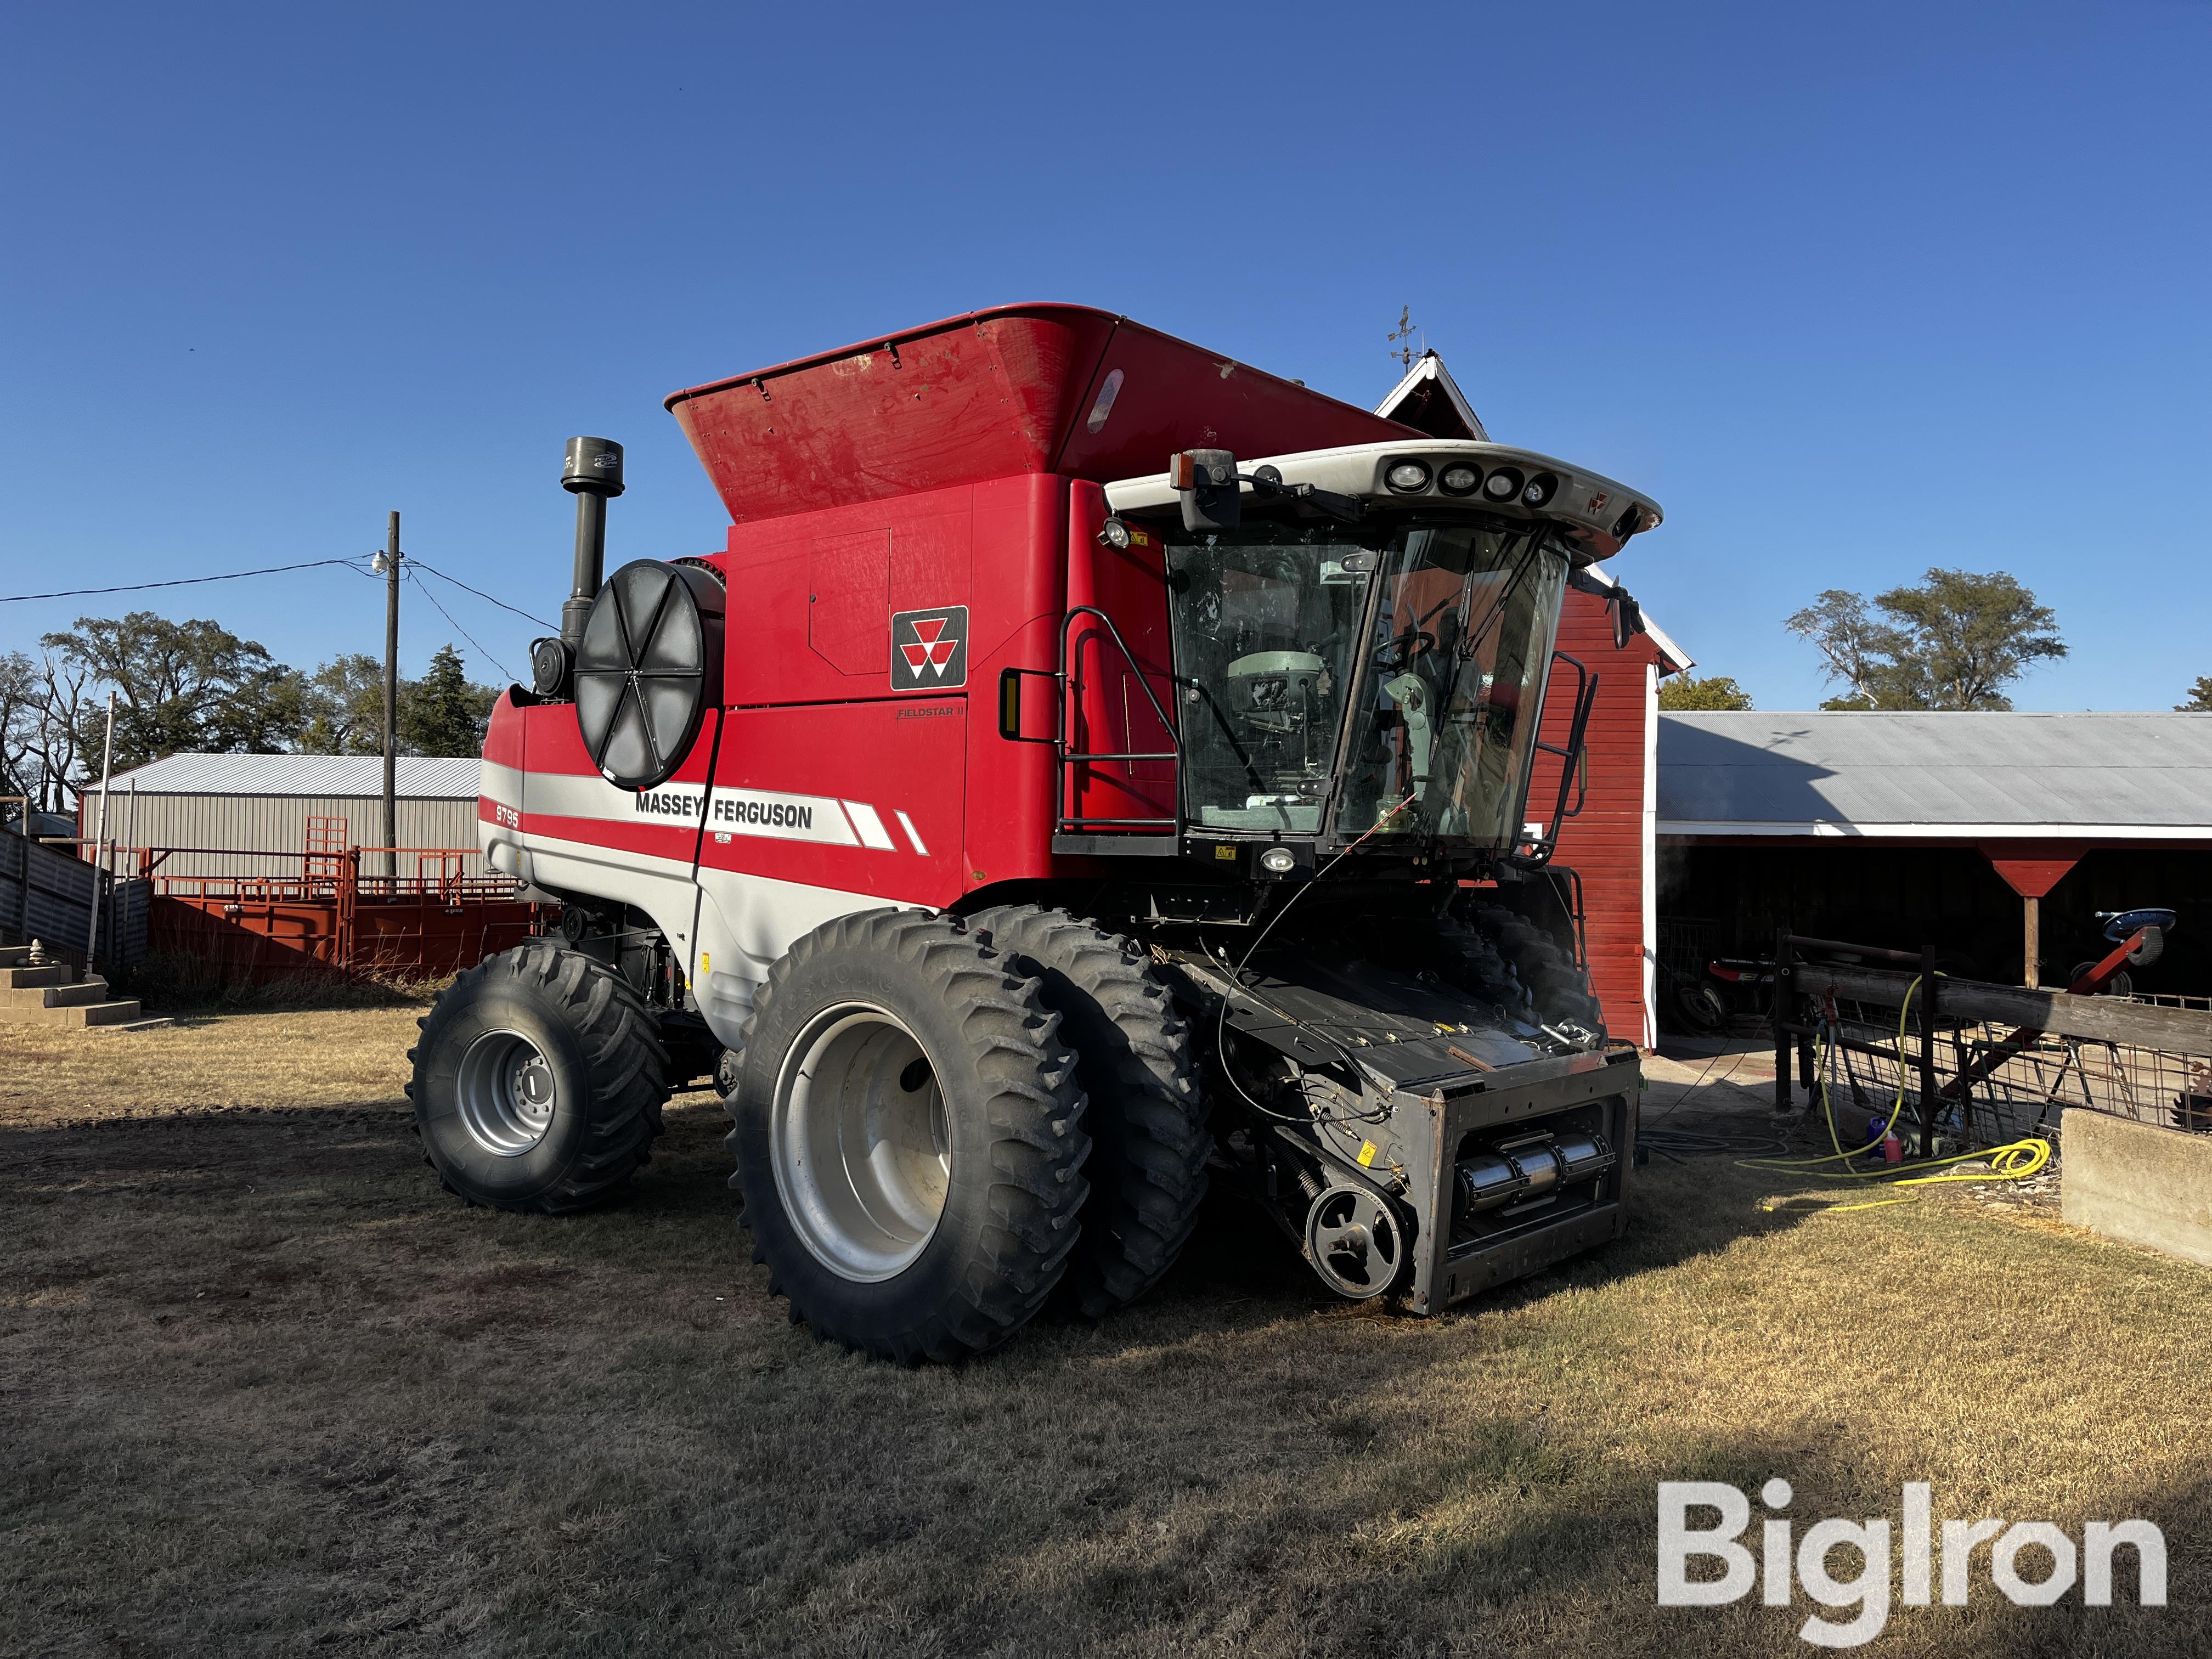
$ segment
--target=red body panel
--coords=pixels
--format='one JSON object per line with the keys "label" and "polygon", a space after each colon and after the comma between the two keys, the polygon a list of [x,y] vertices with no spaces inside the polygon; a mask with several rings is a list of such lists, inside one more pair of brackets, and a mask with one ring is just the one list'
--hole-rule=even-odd
{"label": "red body panel", "polygon": [[[727,714],[702,854],[704,866],[905,902],[943,906],[958,897],[967,885],[963,854],[967,702],[955,696],[733,710]],[[784,810],[771,817],[757,810],[763,800]]]}
{"label": "red body panel", "polygon": [[517,708],[504,699],[495,711],[486,744],[486,761],[495,765],[493,753],[526,753],[520,803],[501,799],[489,774],[479,803],[479,823],[519,830],[530,836],[636,854],[684,865],[695,865],[720,714],[708,710],[693,747],[668,783],[641,793],[621,789],[600,778],[583,744],[574,704],[553,703]]}
{"label": "red body panel", "polygon": [[[1416,430],[1098,309],[1042,303],[979,312],[676,393],[667,401],[737,524],[902,497],[1019,475],[1055,473],[1102,483],[1161,471],[1172,451],[1195,446],[1224,447],[1249,456],[1418,436]],[[1115,396],[1100,416],[1100,393],[1116,371]]]}

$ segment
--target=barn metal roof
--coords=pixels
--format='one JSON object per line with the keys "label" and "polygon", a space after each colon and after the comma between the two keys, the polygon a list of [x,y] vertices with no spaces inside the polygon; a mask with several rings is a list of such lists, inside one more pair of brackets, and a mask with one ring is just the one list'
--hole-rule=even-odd
{"label": "barn metal roof", "polygon": [[2212,840],[2212,714],[2172,713],[1745,712],[1662,714],[1658,738],[1657,832],[1662,835],[1780,835],[1819,836]]}
{"label": "barn metal roof", "polygon": [[[380,757],[289,754],[176,754],[115,775],[110,788],[152,793],[380,798],[383,791],[383,762]],[[396,794],[407,799],[477,799],[480,793],[481,762],[476,758],[400,757],[395,763]]]}

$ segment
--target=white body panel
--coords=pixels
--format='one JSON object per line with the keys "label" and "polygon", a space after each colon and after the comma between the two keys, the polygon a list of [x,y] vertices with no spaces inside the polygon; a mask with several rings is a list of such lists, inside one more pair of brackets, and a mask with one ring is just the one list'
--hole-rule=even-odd
{"label": "white body panel", "polygon": [[[592,776],[526,773],[487,763],[482,789],[497,819],[479,822],[479,839],[490,862],[553,902],[562,890],[633,906],[650,916],[684,963],[696,1008],[725,1047],[738,1047],[757,987],[798,939],[832,919],[895,902],[878,895],[817,887],[523,830],[522,812],[635,824],[641,818],[641,797]],[[669,784],[642,797],[652,821],[674,829],[713,824],[720,835],[763,836],[896,852],[898,844],[875,807],[830,798]],[[896,819],[920,853],[922,844],[903,811]]]}

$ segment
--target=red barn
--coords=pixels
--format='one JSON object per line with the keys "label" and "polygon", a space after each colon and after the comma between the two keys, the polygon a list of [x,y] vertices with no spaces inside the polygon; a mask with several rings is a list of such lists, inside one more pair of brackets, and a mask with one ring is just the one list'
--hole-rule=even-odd
{"label": "red barn", "polygon": [[[1581,811],[1560,832],[1554,860],[1582,878],[1585,937],[1594,988],[1601,1002],[1608,1031],[1650,1048],[1656,1042],[1656,863],[1658,690],[1664,677],[1692,667],[1691,659],[1648,619],[1624,647],[1616,647],[1612,605],[1606,599],[1585,591],[1571,591],[1563,609],[1556,649],[1583,664],[1598,679],[1596,697],[1585,736],[1589,757],[1587,791]],[[1544,738],[1564,747],[1571,723],[1576,675],[1564,662],[1556,665],[1545,714]],[[1548,811],[1558,793],[1559,763],[1543,755],[1530,801],[1530,815]]]}
{"label": "red barn", "polygon": [[[1556,649],[1583,665],[1599,681],[1586,738],[1589,757],[1587,787],[1580,811],[1560,832],[1554,861],[1580,876],[1585,937],[1594,988],[1601,1003],[1608,1032],[1651,1048],[1656,1042],[1656,869],[1658,688],[1662,678],[1692,667],[1692,660],[1647,618],[1624,647],[1616,647],[1613,605],[1606,594],[1584,588],[1566,595]],[[1425,353],[1375,412],[1439,437],[1489,438],[1480,422],[1436,353]],[[1564,748],[1569,735],[1577,676],[1562,662],[1555,666],[1545,709],[1543,738]],[[1559,762],[1540,754],[1528,802],[1532,819],[1549,813],[1559,786]],[[1621,584],[1601,565],[1585,574],[1590,586],[1608,591]]]}

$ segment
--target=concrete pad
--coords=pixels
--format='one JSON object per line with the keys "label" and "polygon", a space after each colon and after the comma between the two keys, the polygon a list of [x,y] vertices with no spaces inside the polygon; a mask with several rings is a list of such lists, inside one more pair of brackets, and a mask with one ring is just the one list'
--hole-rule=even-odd
{"label": "concrete pad", "polygon": [[2206,1266],[2212,1266],[2212,1138],[2081,1109],[2068,1109],[2062,1122],[2062,1214],[2067,1223]]}

